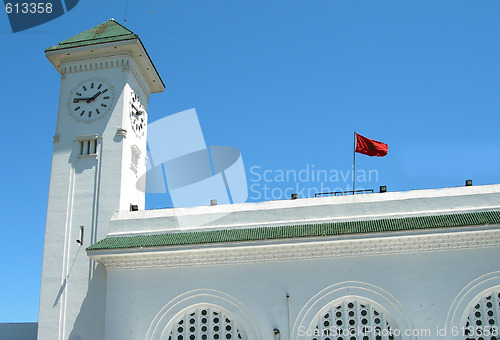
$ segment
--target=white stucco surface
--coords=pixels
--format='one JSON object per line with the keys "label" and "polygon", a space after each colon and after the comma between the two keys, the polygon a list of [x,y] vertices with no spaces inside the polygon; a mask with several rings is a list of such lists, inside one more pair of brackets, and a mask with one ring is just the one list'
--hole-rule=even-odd
{"label": "white stucco surface", "polygon": [[[464,327],[467,313],[475,302],[487,289],[500,290],[500,225],[482,225],[467,227],[349,235],[325,237],[162,247],[90,251],[89,255],[107,268],[106,316],[106,339],[166,339],[180,313],[189,306],[210,304],[228,309],[252,335],[251,339],[273,339],[273,329],[280,329],[281,339],[313,339],[302,334],[300,330],[309,329],[320,311],[331,303],[345,299],[356,299],[374,304],[393,318],[402,332],[411,332],[408,336],[402,334],[401,339],[451,339],[451,330]],[[266,226],[450,214],[498,210],[500,206],[500,185],[490,185],[326,198],[320,198],[176,209],[115,213],[112,219],[109,237],[128,236]],[[196,217],[206,214],[221,214],[231,212],[206,226],[180,230],[175,222],[176,213]]]}
{"label": "white stucco surface", "polygon": [[[161,315],[163,307],[180,295],[190,292],[195,296],[197,290],[213,290],[212,294],[222,296],[226,294],[240,302],[247,309],[239,314],[254,322],[243,323],[244,327],[256,329],[256,339],[272,339],[272,329],[279,328],[285,340],[292,334],[292,339],[307,339],[297,334],[300,326],[308,327],[316,313],[336,296],[324,299],[318,304],[314,302],[330,292],[329,287],[337,285],[343,289],[341,296],[353,295],[373,300],[392,312],[399,325],[413,329],[431,330],[431,339],[444,339],[436,335],[436,330],[445,329],[447,316],[454,300],[459,294],[465,284],[484,274],[498,270],[498,248],[485,248],[480,250],[475,249],[350,257],[288,261],[272,261],[263,263],[230,264],[215,266],[195,266],[161,269],[114,271],[108,272],[106,339],[163,339],[152,328],[168,329],[170,319],[185,306],[174,307],[160,323],[153,322]],[[190,301],[193,305],[210,301],[217,305],[218,299],[211,300],[204,296],[199,296]],[[287,295],[289,293],[291,329],[288,324]],[[391,304],[393,300],[404,308],[399,310]],[[232,312],[238,314],[238,310],[233,308]]]}

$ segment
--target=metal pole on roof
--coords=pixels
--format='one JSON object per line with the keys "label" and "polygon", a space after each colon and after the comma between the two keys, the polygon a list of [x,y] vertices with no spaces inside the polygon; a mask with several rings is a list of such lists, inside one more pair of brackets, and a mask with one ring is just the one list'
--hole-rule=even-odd
{"label": "metal pole on roof", "polygon": [[353,161],[353,175],[352,173],[353,179],[353,196],[355,193],[355,183],[356,179],[355,168],[356,150],[356,133],[354,130],[354,144]]}

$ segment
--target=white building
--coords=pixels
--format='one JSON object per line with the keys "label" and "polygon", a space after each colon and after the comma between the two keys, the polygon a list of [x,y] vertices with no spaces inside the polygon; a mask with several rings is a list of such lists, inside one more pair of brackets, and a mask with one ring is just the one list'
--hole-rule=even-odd
{"label": "white building", "polygon": [[[111,20],[48,49],[46,55],[62,77],[51,177],[43,263],[38,339],[105,340],[160,339],[333,339],[497,339],[500,317],[500,185],[476,186],[428,190],[157,210],[144,211],[144,193],[136,189],[137,178],[145,172],[147,105],[150,94],[163,91],[163,84],[138,36]],[[212,215],[224,216],[200,227],[180,228],[176,217],[191,218],[195,227]],[[137,205],[140,211],[130,211],[131,205]]]}

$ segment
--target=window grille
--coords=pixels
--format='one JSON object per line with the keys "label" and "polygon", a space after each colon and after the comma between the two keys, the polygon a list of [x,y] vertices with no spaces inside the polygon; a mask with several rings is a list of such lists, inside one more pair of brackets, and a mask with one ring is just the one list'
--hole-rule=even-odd
{"label": "window grille", "polygon": [[369,303],[356,300],[346,300],[340,303],[332,305],[317,318],[312,329],[312,337],[309,339],[318,340],[396,340],[401,339],[401,335],[394,321]]}
{"label": "window grille", "polygon": [[206,307],[208,308],[199,308],[186,314],[176,321],[171,331],[168,340],[206,340],[239,339],[246,340],[247,338],[243,332],[242,328],[233,318],[222,311]]}
{"label": "window grille", "polygon": [[464,330],[464,338],[470,340],[474,339],[479,340],[496,340],[500,338],[499,334],[500,318],[500,291],[495,291],[485,295],[475,302],[473,306],[470,310],[467,318]]}

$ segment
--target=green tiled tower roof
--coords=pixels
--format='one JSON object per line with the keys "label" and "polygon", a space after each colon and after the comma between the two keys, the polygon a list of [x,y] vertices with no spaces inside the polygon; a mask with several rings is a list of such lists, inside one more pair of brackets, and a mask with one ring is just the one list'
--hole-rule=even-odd
{"label": "green tiled tower roof", "polygon": [[99,250],[133,248],[157,247],[202,244],[234,242],[257,241],[300,238],[333,236],[374,233],[432,229],[487,225],[500,225],[500,210],[443,215],[421,216],[372,220],[351,221],[296,225],[230,229],[224,229],[204,231],[132,236],[110,237],[104,239],[87,248],[87,250]]}
{"label": "green tiled tower roof", "polygon": [[118,23],[113,19],[109,19],[109,20],[101,24],[61,42],[55,46],[50,47],[45,51],[52,51],[83,46],[128,40],[135,39],[139,39],[138,35],[134,33],[125,27]]}

